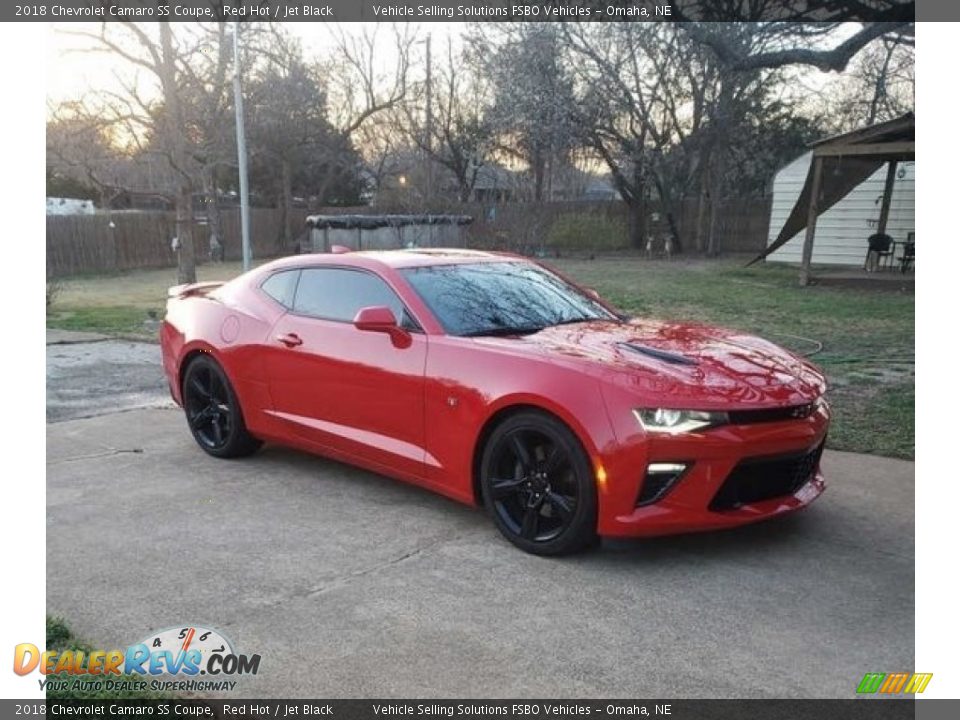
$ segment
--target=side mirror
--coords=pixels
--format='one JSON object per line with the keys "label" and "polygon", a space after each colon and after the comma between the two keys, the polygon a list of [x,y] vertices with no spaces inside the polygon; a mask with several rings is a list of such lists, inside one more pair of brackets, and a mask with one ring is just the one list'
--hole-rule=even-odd
{"label": "side mirror", "polygon": [[586,294],[591,298],[598,301],[601,301],[601,297],[597,290],[593,288],[584,288]]}
{"label": "side mirror", "polygon": [[411,340],[410,334],[399,326],[392,310],[385,306],[371,306],[359,309],[355,317],[353,323],[358,330],[370,332],[381,332],[389,334],[394,346],[402,348],[409,347]]}

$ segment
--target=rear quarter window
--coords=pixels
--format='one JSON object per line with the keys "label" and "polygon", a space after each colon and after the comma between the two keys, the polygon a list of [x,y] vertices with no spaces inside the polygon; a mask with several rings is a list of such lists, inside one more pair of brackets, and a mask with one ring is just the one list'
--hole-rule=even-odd
{"label": "rear quarter window", "polygon": [[274,274],[261,284],[261,289],[268,295],[286,308],[292,308],[293,304],[300,272],[299,270],[290,270],[288,271],[282,271]]}

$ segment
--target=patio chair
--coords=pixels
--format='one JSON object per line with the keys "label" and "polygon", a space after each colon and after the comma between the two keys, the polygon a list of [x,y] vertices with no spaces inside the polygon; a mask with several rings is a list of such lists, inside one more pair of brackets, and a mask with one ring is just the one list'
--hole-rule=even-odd
{"label": "patio chair", "polygon": [[874,271],[883,267],[885,259],[888,263],[893,255],[892,247],[893,239],[889,235],[881,233],[875,233],[868,238],[868,251],[865,259],[864,270],[868,272]]}
{"label": "patio chair", "polygon": [[914,264],[915,256],[915,232],[910,232],[907,237],[907,241],[904,243],[902,256],[899,259],[901,273],[905,274]]}

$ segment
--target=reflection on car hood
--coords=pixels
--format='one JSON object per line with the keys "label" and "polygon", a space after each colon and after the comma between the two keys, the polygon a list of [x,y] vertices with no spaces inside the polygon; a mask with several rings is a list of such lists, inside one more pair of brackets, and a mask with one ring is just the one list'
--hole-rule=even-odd
{"label": "reflection on car hood", "polygon": [[589,364],[593,370],[636,392],[670,396],[674,406],[689,399],[697,408],[726,407],[755,407],[809,402],[824,392],[825,382],[822,374],[807,362],[772,343],[754,336],[702,325],[634,320],[627,322],[597,321],[551,327],[531,335],[507,339],[490,339],[490,343],[519,345],[526,351]]}

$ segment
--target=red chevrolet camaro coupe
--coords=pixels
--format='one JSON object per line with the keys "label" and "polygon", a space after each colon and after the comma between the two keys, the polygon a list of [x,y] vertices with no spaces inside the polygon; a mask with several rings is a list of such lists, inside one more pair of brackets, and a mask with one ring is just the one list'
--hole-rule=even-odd
{"label": "red chevrolet camaro coupe", "polygon": [[247,455],[267,440],[298,447],[417,484],[463,502],[484,505],[501,533],[523,550],[544,555],[576,551],[604,536],[644,536],[732,527],[798,510],[819,496],[825,487],[819,464],[829,421],[824,376],[808,362],[760,338],[705,326],[624,318],[596,295],[536,263],[516,256],[460,250],[399,250],[305,255],[270,262],[227,283],[202,283],[172,288],[161,335],[164,367],[174,400],[184,408],[190,430],[202,450],[221,459]]}

